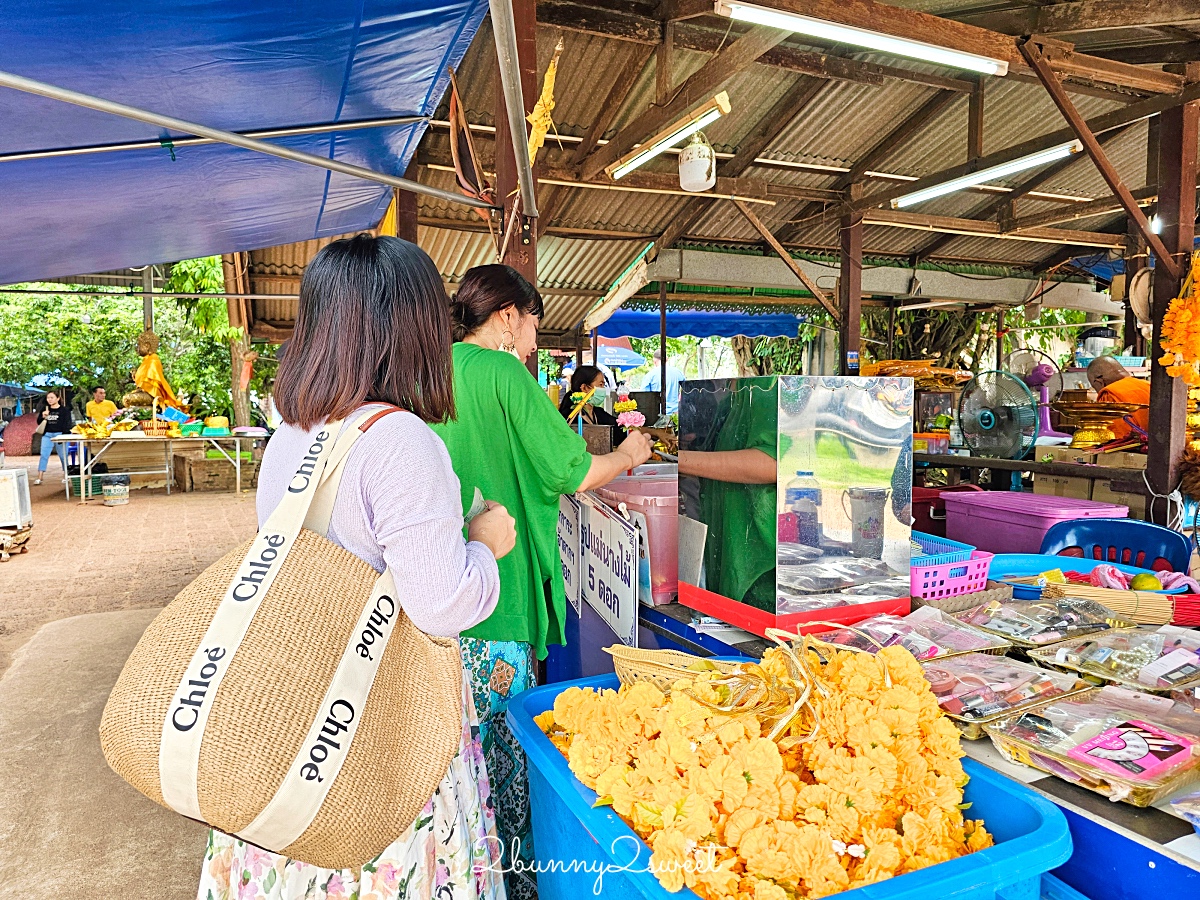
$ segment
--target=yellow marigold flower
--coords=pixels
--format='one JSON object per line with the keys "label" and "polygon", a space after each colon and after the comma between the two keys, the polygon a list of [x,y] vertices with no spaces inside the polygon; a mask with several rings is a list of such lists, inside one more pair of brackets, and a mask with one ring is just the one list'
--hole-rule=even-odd
{"label": "yellow marigold flower", "polygon": [[650,859],[649,867],[665,890],[672,893],[680,891],[685,885],[685,870],[693,842],[675,830],[668,829],[656,834],[653,843],[653,852]]}

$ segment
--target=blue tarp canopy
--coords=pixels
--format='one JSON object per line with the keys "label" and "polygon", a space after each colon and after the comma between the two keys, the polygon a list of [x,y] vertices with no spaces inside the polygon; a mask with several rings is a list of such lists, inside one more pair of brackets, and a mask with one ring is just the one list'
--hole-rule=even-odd
{"label": "blue tarp canopy", "polygon": [[[735,336],[796,338],[799,326],[805,320],[801,316],[790,314],[754,314],[726,311],[685,310],[669,311],[667,315],[667,333],[669,337],[731,337]],[[622,337],[650,338],[660,335],[660,313],[648,311],[619,310],[597,329],[601,337]]]}
{"label": "blue tarp canopy", "polygon": [[[446,90],[448,67],[459,64],[488,7],[482,0],[118,0],[28,0],[6,4],[0,22],[1,70],[228,131],[250,131],[433,113]],[[0,87],[0,247],[0,284],[100,271],[307,240],[375,226],[387,208],[390,187],[224,145],[167,148],[2,162],[4,154],[152,140],[169,137],[152,126]],[[272,139],[289,147],[402,176],[426,125],[418,124]]]}

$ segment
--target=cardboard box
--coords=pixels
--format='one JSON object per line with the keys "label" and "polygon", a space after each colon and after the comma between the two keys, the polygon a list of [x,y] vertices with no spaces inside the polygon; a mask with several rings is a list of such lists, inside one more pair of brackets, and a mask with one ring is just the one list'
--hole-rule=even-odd
{"label": "cardboard box", "polygon": [[1099,479],[1094,482],[1091,499],[1096,502],[1100,502],[1124,505],[1129,508],[1129,519],[1145,520],[1146,495],[1144,490],[1135,490],[1137,483],[1134,479],[1113,480],[1109,479]]}
{"label": "cardboard box", "polygon": [[[230,462],[224,459],[198,459],[187,456],[175,455],[174,462],[176,485],[178,489],[185,492],[198,491],[234,491],[236,486],[236,470]],[[257,486],[258,462],[254,460],[243,460],[241,468],[243,490],[253,489]]]}
{"label": "cardboard box", "polygon": [[1097,463],[1105,467],[1122,468],[1136,470],[1145,470],[1147,462],[1147,455],[1142,453],[1123,452],[1119,451],[1110,453],[1097,453]]}
{"label": "cardboard box", "polygon": [[1040,461],[1049,455],[1055,463],[1074,463],[1093,464],[1097,463],[1097,453],[1086,449],[1074,449],[1067,447],[1041,447],[1034,450],[1036,458]]}
{"label": "cardboard box", "polygon": [[1097,498],[1092,496],[1092,479],[1080,477],[1068,477],[1036,473],[1034,479],[1034,494],[1089,500]]}

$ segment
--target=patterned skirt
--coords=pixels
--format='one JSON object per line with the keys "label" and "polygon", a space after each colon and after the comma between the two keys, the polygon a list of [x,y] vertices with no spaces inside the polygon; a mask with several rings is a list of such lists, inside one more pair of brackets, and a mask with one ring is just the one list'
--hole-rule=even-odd
{"label": "patterned skirt", "polygon": [[497,828],[502,846],[503,871],[509,900],[535,900],[537,892],[526,758],[507,724],[506,715],[509,698],[536,685],[536,657],[532,644],[515,641],[491,641],[463,637],[460,641],[464,665],[469,670],[475,706],[479,713],[483,750],[495,805]]}
{"label": "patterned skirt", "polygon": [[463,729],[461,746],[438,788],[406,833],[360,870],[327,870],[288,859],[219,832],[210,832],[197,895],[198,900],[506,900],[492,797],[483,756],[482,739],[472,696],[471,672],[464,670]]}

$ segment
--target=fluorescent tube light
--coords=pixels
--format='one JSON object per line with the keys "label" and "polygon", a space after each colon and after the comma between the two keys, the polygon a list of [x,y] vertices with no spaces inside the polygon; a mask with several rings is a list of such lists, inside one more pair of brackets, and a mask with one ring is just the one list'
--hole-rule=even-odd
{"label": "fluorescent tube light", "polygon": [[731,109],[727,92],[722,91],[687,116],[675,122],[604,169],[614,180],[618,180],[688,137],[713,123],[723,115],[728,114]]}
{"label": "fluorescent tube light", "polygon": [[960,177],[929,188],[901,196],[891,201],[891,206],[898,209],[908,207],[941,196],[988,182],[1012,174],[1044,165],[1067,157],[1083,150],[1081,142],[1077,140]]}
{"label": "fluorescent tube light", "polygon": [[1004,76],[1008,69],[1008,61],[955,50],[919,41],[896,37],[878,32],[746,3],[715,0],[715,13],[735,19],[775,28],[784,29],[827,41],[861,47],[941,65],[991,75]]}

